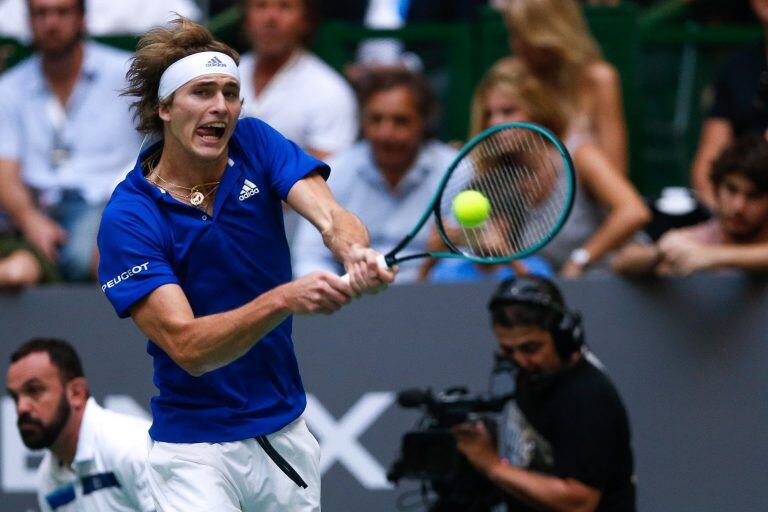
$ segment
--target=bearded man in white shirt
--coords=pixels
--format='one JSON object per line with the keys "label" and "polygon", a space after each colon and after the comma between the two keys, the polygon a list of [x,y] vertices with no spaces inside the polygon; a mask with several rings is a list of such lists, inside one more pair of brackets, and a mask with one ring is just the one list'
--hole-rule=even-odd
{"label": "bearded man in white shirt", "polygon": [[145,468],[149,421],[117,413],[101,408],[90,394],[79,357],[73,347],[65,341],[51,338],[35,338],[26,342],[12,353],[7,375],[7,389],[15,404],[18,417],[17,422],[22,441],[30,449],[47,449],[38,471],[38,500],[41,511],[120,512],[154,512],[155,506],[147,485]]}

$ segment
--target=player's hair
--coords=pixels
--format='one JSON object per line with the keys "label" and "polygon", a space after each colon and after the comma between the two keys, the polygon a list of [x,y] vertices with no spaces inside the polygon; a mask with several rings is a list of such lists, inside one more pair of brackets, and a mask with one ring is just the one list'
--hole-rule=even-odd
{"label": "player's hair", "polygon": [[559,136],[563,136],[567,130],[569,117],[574,113],[571,108],[570,103],[563,101],[558,92],[533,75],[518,58],[507,58],[499,61],[489,70],[475,89],[471,107],[470,136],[475,136],[489,127],[489,112],[487,106],[488,95],[492,90],[500,92],[506,95],[520,105],[534,123],[544,126]]}
{"label": "player's hair", "polygon": [[597,43],[590,32],[580,7],[576,0],[507,0],[503,13],[506,24],[512,36],[518,38],[527,45],[545,53],[548,57],[546,69],[533,69],[538,74],[543,76],[550,85],[558,89],[564,100],[571,102],[575,105],[579,104],[578,90],[588,65],[604,59]]}
{"label": "player's hair", "polygon": [[742,175],[752,182],[759,192],[768,193],[768,143],[762,134],[751,134],[740,137],[727,147],[713,163],[710,178],[712,183],[716,188],[722,183],[726,176],[737,173]]}
{"label": "player's hair", "polygon": [[371,97],[378,93],[401,87],[406,88],[414,98],[419,113],[425,122],[425,137],[430,137],[434,135],[439,109],[437,98],[427,79],[421,74],[412,71],[406,68],[399,67],[385,67],[373,69],[367,72],[357,84],[357,92],[360,109],[363,110]]}
{"label": "player's hair", "polygon": [[[307,32],[304,36],[302,42],[306,48],[307,47],[311,46],[316,32],[321,20],[320,0],[299,0],[302,2],[304,10],[305,18],[308,28]],[[241,0],[241,9],[245,9],[251,0]]]}
{"label": "player's hair", "polygon": [[542,293],[551,303],[550,307],[530,302],[497,300],[491,302],[490,309],[492,324],[508,328],[519,326],[536,326],[546,331],[553,332],[562,319],[565,303],[560,290],[549,280],[534,275],[524,276],[527,281],[535,282]]}
{"label": "player's hair", "polygon": [[81,361],[75,349],[67,342],[61,339],[53,338],[33,338],[24,343],[13,352],[10,357],[10,362],[14,363],[27,356],[34,353],[44,352],[48,354],[52,363],[59,369],[61,378],[64,383],[68,382],[77,377],[84,377]]}
{"label": "player's hair", "polygon": [[[78,0],[76,3],[78,9],[82,15],[85,15],[86,9],[86,1],[84,0]],[[27,0],[27,4],[28,8],[30,8],[33,0]]]}
{"label": "player's hair", "polygon": [[[209,29],[180,16],[171,22],[168,27],[158,27],[147,32],[139,41],[127,75],[128,85],[123,91],[121,95],[138,97],[131,105],[134,110],[134,116],[138,121],[138,130],[143,133],[163,133],[163,123],[158,114],[160,103],[158,96],[158,88],[162,74],[173,63],[187,56],[204,51],[214,51],[223,53],[231,57],[235,62],[239,64],[239,54],[229,46],[214,39]],[[174,94],[163,102],[167,104],[172,103]]]}

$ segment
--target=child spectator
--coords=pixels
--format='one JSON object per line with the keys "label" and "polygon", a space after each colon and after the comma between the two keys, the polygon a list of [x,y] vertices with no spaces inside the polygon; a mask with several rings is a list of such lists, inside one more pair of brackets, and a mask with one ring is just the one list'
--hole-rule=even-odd
{"label": "child spectator", "polygon": [[650,245],[633,244],[623,249],[612,262],[616,271],[625,275],[670,274],[683,276],[703,270],[723,268],[733,268],[759,272],[768,271],[768,142],[760,135],[753,134],[740,138],[723,152],[713,165],[710,179],[714,197],[716,214],[714,218],[694,226],[668,231],[656,244]]}

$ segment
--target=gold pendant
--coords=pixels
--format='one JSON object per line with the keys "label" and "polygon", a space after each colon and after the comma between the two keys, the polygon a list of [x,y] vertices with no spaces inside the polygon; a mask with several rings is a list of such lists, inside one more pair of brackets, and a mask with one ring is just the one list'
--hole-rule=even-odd
{"label": "gold pendant", "polygon": [[201,192],[197,191],[194,191],[190,196],[190,203],[195,206],[198,206],[204,201],[205,197]]}

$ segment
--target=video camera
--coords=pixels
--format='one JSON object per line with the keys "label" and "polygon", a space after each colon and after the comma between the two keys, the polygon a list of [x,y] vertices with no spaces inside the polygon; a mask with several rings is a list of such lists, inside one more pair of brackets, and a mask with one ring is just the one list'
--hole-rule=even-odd
{"label": "video camera", "polygon": [[398,394],[398,404],[404,408],[422,408],[425,413],[422,428],[404,433],[401,446],[401,458],[394,463],[387,476],[389,480],[395,483],[403,478],[408,479],[427,480],[433,482],[447,481],[457,478],[469,464],[457,449],[456,440],[451,428],[458,424],[479,421],[483,421],[495,437],[495,422],[489,420],[488,414],[500,412],[507,401],[513,398],[513,394],[494,396],[471,395],[465,387],[452,387],[436,394],[430,389],[405,389]]}

